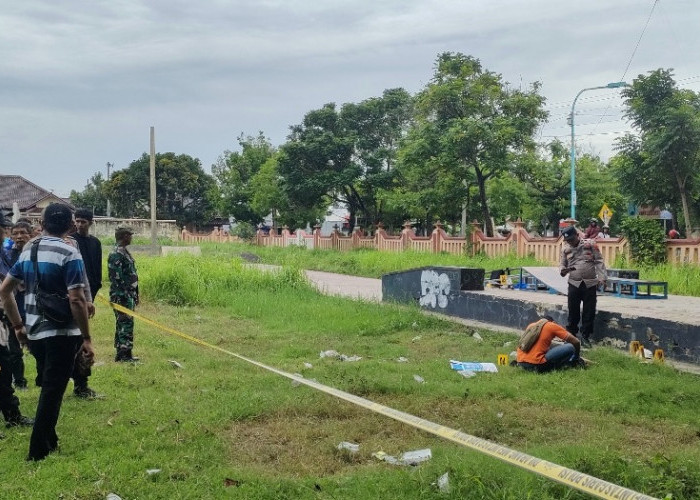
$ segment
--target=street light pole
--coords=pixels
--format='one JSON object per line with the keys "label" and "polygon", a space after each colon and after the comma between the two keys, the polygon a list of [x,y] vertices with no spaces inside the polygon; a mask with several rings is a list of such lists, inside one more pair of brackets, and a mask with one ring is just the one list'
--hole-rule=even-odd
{"label": "street light pole", "polygon": [[614,89],[629,86],[625,81],[607,83],[608,85],[585,88],[578,92],[572,104],[571,111],[569,118],[571,129],[571,146],[570,150],[571,164],[571,201],[570,218],[575,221],[576,215],[577,198],[575,184],[575,131],[575,106],[578,99],[582,93],[592,90],[605,89]]}

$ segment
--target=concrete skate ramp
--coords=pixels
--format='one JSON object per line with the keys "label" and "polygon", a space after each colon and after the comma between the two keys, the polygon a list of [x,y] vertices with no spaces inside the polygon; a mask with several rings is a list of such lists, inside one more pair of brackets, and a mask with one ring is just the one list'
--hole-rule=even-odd
{"label": "concrete skate ramp", "polygon": [[555,290],[560,294],[564,295],[568,295],[568,278],[560,275],[559,267],[522,267],[525,278],[525,273],[533,277],[538,281],[545,285],[549,288]]}

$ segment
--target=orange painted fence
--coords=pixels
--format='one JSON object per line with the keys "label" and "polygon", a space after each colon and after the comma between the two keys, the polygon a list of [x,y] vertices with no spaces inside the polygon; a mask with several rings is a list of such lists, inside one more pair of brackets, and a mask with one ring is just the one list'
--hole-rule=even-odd
{"label": "orange painted fence", "polygon": [[[280,247],[301,246],[308,248],[329,249],[345,251],[358,248],[370,248],[382,251],[400,252],[405,250],[433,253],[442,252],[459,255],[474,255],[480,253],[492,257],[513,254],[520,257],[531,256],[554,265],[558,264],[563,241],[561,237],[533,237],[524,228],[524,223],[518,221],[513,223],[515,229],[507,236],[486,237],[477,222],[472,223],[472,231],[468,242],[466,238],[448,236],[441,223],[437,222],[430,236],[423,237],[415,235],[411,225],[407,222],[399,235],[392,236],[387,233],[380,222],[374,236],[366,236],[360,228],[356,228],[350,236],[344,236],[337,229],[330,236],[321,236],[320,226],[316,226],[312,234],[301,230],[291,233],[285,226],[279,235],[257,232],[254,242],[259,245]],[[700,264],[700,239],[667,240],[667,251],[668,261],[675,265],[686,264]],[[618,255],[629,257],[629,244],[624,237],[596,240],[607,266],[612,268]],[[239,241],[237,237],[226,235],[216,229],[209,235],[193,234],[183,230],[182,237],[185,242],[198,243],[202,241],[224,242]]]}

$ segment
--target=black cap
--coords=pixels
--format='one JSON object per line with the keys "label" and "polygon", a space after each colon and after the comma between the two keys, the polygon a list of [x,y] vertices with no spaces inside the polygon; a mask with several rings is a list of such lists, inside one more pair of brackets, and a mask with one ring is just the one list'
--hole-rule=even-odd
{"label": "black cap", "polygon": [[578,236],[578,232],[574,226],[568,226],[561,233],[564,239],[564,240],[569,241],[573,240]]}

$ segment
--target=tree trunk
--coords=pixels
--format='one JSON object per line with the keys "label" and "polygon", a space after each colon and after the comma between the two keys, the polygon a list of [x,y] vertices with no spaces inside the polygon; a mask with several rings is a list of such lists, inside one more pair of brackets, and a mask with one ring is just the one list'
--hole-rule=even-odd
{"label": "tree trunk", "polygon": [[483,174],[480,168],[476,167],[475,169],[479,193],[479,197],[482,211],[482,215],[486,229],[486,236],[492,237],[494,234],[494,227],[491,219],[487,201],[486,186],[485,187],[486,178]]}
{"label": "tree trunk", "polygon": [[685,233],[686,238],[690,238],[692,231],[692,223],[690,215],[690,211],[688,203],[686,185],[685,179],[681,179],[679,173],[674,170],[674,175],[675,175],[681,200],[684,217],[685,224],[686,228]]}

